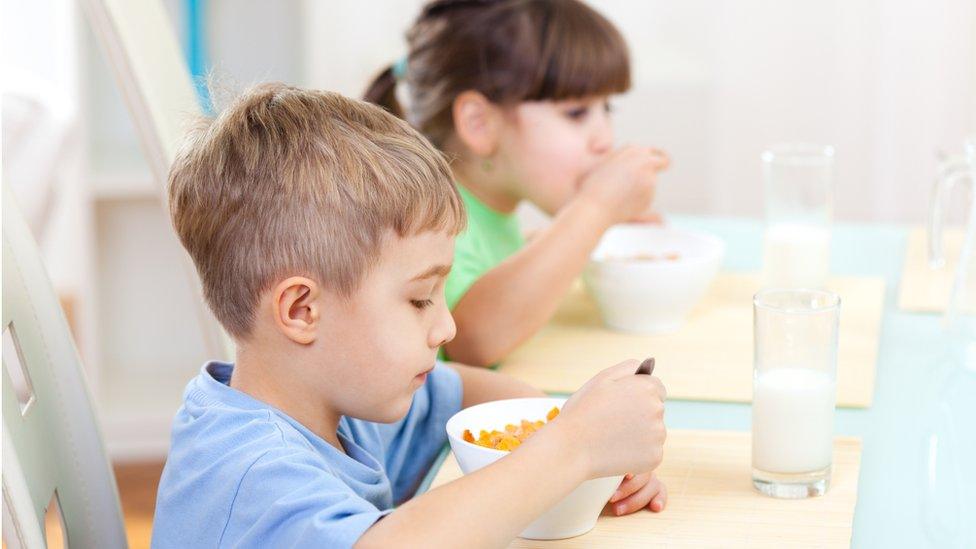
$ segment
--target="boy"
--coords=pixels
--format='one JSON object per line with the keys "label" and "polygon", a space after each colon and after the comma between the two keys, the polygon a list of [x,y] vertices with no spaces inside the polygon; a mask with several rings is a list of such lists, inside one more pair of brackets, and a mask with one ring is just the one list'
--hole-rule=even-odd
{"label": "boy", "polygon": [[[171,169],[169,195],[174,228],[196,264],[208,304],[237,344],[236,364],[209,362],[188,386],[174,424],[171,452],[160,484],[153,536],[153,547],[297,547],[502,545],[583,480],[633,471],[652,471],[662,458],[664,389],[656,378],[632,375],[637,363],[629,362],[604,370],[568,401],[559,417],[511,454],[478,472],[407,501],[446,440],[445,421],[461,408],[489,400],[542,394],[531,387],[492,372],[434,363],[438,347],[453,337],[456,328],[444,301],[444,282],[453,257],[453,238],[464,227],[464,212],[443,157],[405,123],[377,108],[333,94],[270,84],[251,89],[211,123],[194,131]],[[625,480],[615,498],[631,510],[663,504],[663,486],[647,472]]]}

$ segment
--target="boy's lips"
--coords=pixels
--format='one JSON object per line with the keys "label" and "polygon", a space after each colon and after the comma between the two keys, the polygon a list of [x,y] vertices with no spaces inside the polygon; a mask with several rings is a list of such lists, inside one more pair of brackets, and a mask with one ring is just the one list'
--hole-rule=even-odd
{"label": "boy's lips", "polygon": [[424,380],[425,380],[427,376],[434,368],[432,365],[431,367],[415,376],[415,379]]}

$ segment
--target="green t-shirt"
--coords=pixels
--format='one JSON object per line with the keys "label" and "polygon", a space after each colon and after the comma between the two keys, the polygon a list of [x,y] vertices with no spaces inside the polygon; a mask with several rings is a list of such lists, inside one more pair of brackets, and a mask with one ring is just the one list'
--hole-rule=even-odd
{"label": "green t-shirt", "polygon": [[501,213],[491,209],[458,183],[457,187],[466,208],[467,220],[467,228],[456,240],[453,266],[446,282],[446,301],[452,311],[474,282],[521,248],[524,243],[515,215]]}

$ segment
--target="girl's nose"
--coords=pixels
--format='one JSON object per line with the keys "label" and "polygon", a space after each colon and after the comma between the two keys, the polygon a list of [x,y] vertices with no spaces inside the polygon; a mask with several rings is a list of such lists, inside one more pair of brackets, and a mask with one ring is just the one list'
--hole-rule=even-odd
{"label": "girl's nose", "polygon": [[594,126],[590,141],[590,148],[592,153],[599,156],[609,153],[613,147],[614,135],[610,114],[601,108],[598,116],[594,117]]}

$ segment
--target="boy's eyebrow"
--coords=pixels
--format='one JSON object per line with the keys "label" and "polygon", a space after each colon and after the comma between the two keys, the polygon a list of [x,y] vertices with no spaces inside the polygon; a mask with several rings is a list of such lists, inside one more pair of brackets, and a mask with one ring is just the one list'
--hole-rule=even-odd
{"label": "boy's eyebrow", "polygon": [[451,269],[452,265],[448,264],[442,264],[440,265],[434,265],[424,272],[412,278],[411,281],[416,281],[437,276],[446,277]]}

